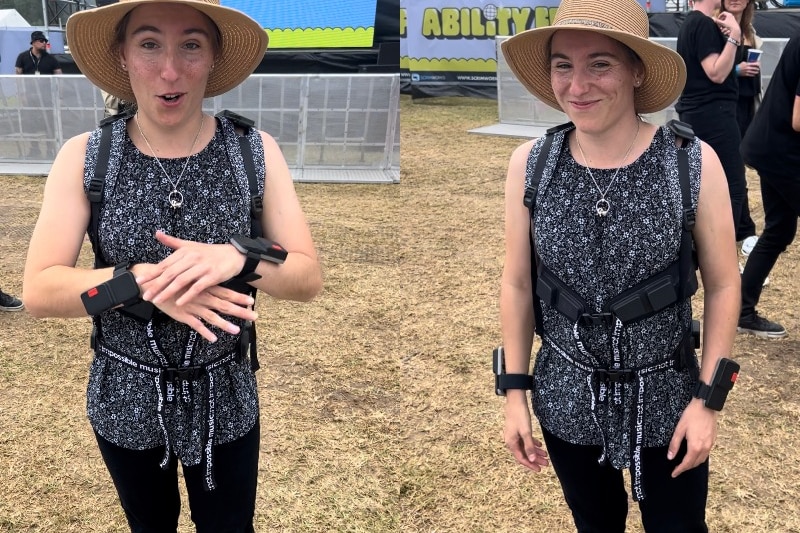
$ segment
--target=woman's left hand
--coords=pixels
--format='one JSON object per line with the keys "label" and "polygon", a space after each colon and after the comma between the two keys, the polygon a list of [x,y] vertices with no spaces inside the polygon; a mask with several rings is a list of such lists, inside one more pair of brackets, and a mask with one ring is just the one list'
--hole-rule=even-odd
{"label": "woman's left hand", "polygon": [[686,454],[681,462],[672,472],[672,478],[703,463],[707,459],[716,440],[717,432],[717,420],[718,412],[707,408],[700,399],[693,398],[684,411],[676,427],[668,448],[668,459],[673,459],[677,454],[681,444],[685,438],[687,445]]}
{"label": "woman's left hand", "polygon": [[744,61],[740,63],[739,62],[737,72],[740,77],[754,77],[758,75],[760,71],[760,66],[758,62],[748,62]]}
{"label": "woman's left hand", "polygon": [[146,275],[137,281],[148,286],[141,297],[156,304],[166,301],[176,295],[180,295],[176,301],[177,306],[184,305],[207,289],[230,279],[240,272],[246,258],[229,244],[208,244],[185,240],[168,235],[160,230],[155,233],[156,240],[175,251],[158,264],[157,268],[149,269]]}

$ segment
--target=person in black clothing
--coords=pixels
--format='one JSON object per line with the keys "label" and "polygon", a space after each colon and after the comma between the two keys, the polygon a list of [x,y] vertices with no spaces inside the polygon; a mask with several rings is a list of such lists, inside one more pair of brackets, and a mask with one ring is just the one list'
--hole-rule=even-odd
{"label": "person in black clothing", "polygon": [[765,214],[764,230],[748,259],[742,276],[742,302],[738,331],[766,338],[780,338],[786,335],[785,329],[779,324],[768,320],[758,314],[755,309],[760,297],[763,283],[780,255],[794,240],[797,228],[797,218],[800,214],[800,182],[796,171],[800,164],[800,33],[788,40],[760,106],[742,142],[741,148],[744,161],[758,171]]}
{"label": "person in black clothing", "polygon": [[721,12],[715,19],[711,14],[722,6],[719,0],[695,0],[693,11],[688,14],[679,31],[677,39],[677,52],[683,57],[687,70],[687,80],[684,90],[675,107],[681,121],[689,123],[697,136],[709,144],[717,154],[723,166],[728,183],[734,224],[739,225],[746,196],[745,170],[739,147],[741,140],[737,120],[738,87],[734,70],[737,50],[742,42],[742,32],[734,16],[727,12]]}
{"label": "person in black clothing", "polygon": [[[754,0],[722,0],[722,10],[731,13],[739,24],[742,32],[742,41],[737,51],[734,70],[738,84],[737,121],[742,139],[754,116],[757,103],[760,99],[761,87],[761,61],[751,62],[747,61],[748,50],[760,48],[759,41],[752,23],[755,9]],[[742,243],[742,255],[748,256],[757,240],[756,227],[750,215],[747,193],[745,186],[745,194],[741,217],[736,227],[736,240]]]}
{"label": "person in black clothing", "polygon": [[47,52],[47,47],[48,39],[42,31],[34,31],[31,35],[31,48],[19,54],[16,61],[15,68],[16,74],[31,74],[35,75],[46,74],[62,74],[62,70],[57,60]]}

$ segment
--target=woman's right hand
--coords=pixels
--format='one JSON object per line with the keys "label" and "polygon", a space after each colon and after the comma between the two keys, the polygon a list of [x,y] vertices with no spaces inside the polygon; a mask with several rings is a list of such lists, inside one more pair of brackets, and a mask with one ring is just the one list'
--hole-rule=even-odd
{"label": "woman's right hand", "polygon": [[548,466],[547,452],[543,448],[541,442],[533,437],[530,412],[528,408],[525,392],[520,390],[508,390],[505,408],[505,417],[504,440],[506,445],[518,463],[535,472],[541,471],[542,467]]}
{"label": "woman's right hand", "polygon": [[[239,318],[248,321],[255,321],[258,315],[252,307],[254,302],[250,295],[219,286],[213,286],[205,289],[185,303],[178,306],[177,301],[185,292],[187,288],[154,305],[160,310],[175,320],[189,326],[210,342],[216,342],[217,338],[208,326],[214,326],[233,335],[239,334],[240,327],[226,319],[223,315]],[[156,269],[158,265],[146,264],[135,264],[131,270],[137,278],[147,273],[147,269]],[[148,282],[141,283],[142,293],[146,290]]]}

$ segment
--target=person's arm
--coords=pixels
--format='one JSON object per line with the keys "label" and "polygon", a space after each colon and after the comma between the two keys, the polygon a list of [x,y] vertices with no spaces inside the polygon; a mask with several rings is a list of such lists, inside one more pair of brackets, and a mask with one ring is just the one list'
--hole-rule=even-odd
{"label": "person's arm", "polygon": [[[523,205],[525,171],[527,158],[533,145],[532,140],[516,149],[510,160],[505,187],[505,258],[501,281],[500,300],[500,316],[505,359],[505,372],[511,374],[528,374],[534,333],[534,318],[531,271],[531,250],[529,241],[530,221],[529,210]],[[533,438],[526,391],[513,389],[506,392],[504,441],[518,462],[533,471],[539,471],[548,464],[541,442]]]}
{"label": "person's arm", "polygon": [[723,84],[734,68],[734,64],[737,51],[737,44],[730,41],[733,40],[741,44],[742,34],[738,24],[733,16],[730,13],[722,12],[715,21],[727,39],[721,52],[709,54],[701,60],[701,65],[707,76],[713,83]]}
{"label": "person's arm", "polygon": [[[702,154],[701,181],[694,236],[704,291],[704,318],[702,360],[699,379],[710,384],[718,361],[724,357],[731,357],[741,302],[740,281],[731,206],[726,178],[721,164],[715,152],[704,142],[701,146]],[[693,398],[685,410],[675,430],[669,446],[669,457],[674,457],[683,439],[687,440],[687,452],[683,460],[673,471],[673,477],[704,462],[707,458],[716,439],[717,423],[717,412],[707,408],[700,399]]]}
{"label": "person's arm", "polygon": [[321,269],[308,224],[297,197],[291,174],[279,146],[272,136],[261,131],[267,165],[264,190],[265,199],[262,220],[265,237],[278,243],[289,252],[285,263],[279,266],[262,260],[255,271],[263,277],[250,284],[276,298],[300,301],[308,301],[315,297],[322,289],[322,276]]}
{"label": "person's arm", "polygon": [[63,73],[61,68],[58,68],[54,70],[54,74],[59,75]]}
{"label": "person's arm", "polygon": [[90,214],[89,204],[83,188],[83,170],[88,133],[68,140],[57,155],[46,182],[40,213],[29,245],[23,280],[23,296],[28,312],[35,317],[72,317],[87,316],[79,295],[92,287],[109,279],[113,269],[90,270],[74,268],[81,249]]}
{"label": "person's arm", "polygon": [[23,69],[19,67],[15,67],[15,73],[19,75],[23,74]]}
{"label": "person's arm", "polygon": [[800,132],[800,96],[795,96],[793,108],[792,119],[792,127],[795,132]]}

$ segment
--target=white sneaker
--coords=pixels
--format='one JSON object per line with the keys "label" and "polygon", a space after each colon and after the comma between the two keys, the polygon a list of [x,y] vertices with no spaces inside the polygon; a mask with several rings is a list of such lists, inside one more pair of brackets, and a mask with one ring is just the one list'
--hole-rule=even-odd
{"label": "white sneaker", "polygon": [[759,236],[752,236],[745,238],[742,242],[741,251],[742,255],[746,257],[750,255],[758,240]]}

